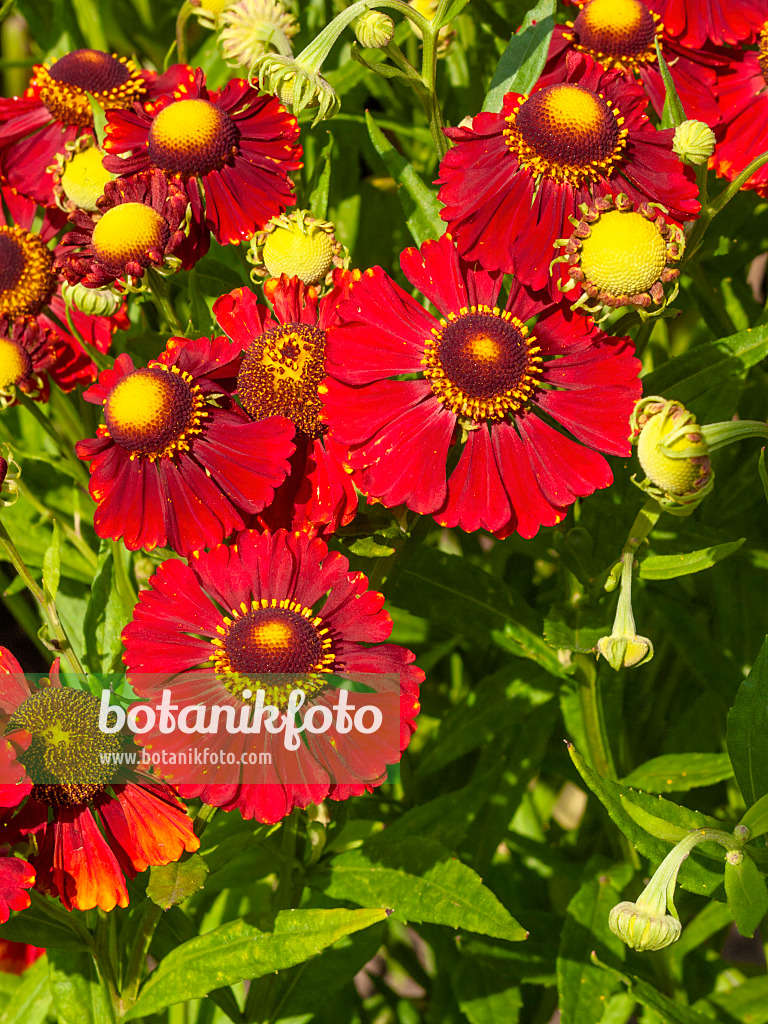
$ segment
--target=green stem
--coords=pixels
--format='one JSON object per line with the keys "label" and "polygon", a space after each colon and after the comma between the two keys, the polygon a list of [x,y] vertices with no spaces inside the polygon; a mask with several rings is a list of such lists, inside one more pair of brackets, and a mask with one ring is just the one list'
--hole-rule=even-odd
{"label": "green stem", "polygon": [[147,275],[151,297],[172,333],[177,336],[183,335],[184,329],[169,298],[168,288],[165,279],[153,268],[147,268]]}
{"label": "green stem", "polygon": [[72,647],[58,615],[54,601],[48,599],[43,591],[34,579],[25,564],[4,525],[0,521],[0,542],[5,548],[12,564],[39,605],[56,641],[55,650],[66,657],[74,671],[83,683],[87,683],[86,675]]}
{"label": "green stem", "polygon": [[599,690],[597,666],[594,660],[584,655],[577,655],[575,659],[579,699],[586,742],[593,768],[604,778],[616,779],[615,765],[608,740]]}
{"label": "green stem", "polygon": [[147,957],[153,937],[162,915],[162,908],[148,899],[146,904],[142,911],[141,916],[129,953],[125,974],[125,980],[118,1002],[119,1014],[123,1017],[138,999],[139,991],[146,964]]}
{"label": "green stem", "polygon": [[120,1002],[111,953],[110,932],[114,932],[114,915],[108,915],[99,909],[92,953],[101,982],[106,991],[108,998],[107,1002],[112,1009],[112,1020],[116,1020],[120,1012]]}
{"label": "green stem", "polygon": [[742,187],[754,173],[768,162],[768,152],[760,155],[748,165],[746,169],[703,209],[691,232],[686,247],[685,266],[696,256],[708,228],[712,221],[738,193]]}
{"label": "green stem", "polygon": [[110,541],[117,592],[125,609],[129,610],[134,608],[138,600],[137,595],[130,580],[123,561],[123,548],[114,541]]}
{"label": "green stem", "polygon": [[216,814],[217,808],[212,805],[202,804],[195,817],[193,829],[196,836],[200,838],[204,832],[207,826]]}
{"label": "green stem", "polygon": [[614,590],[618,584],[623,570],[626,555],[631,555],[633,560],[640,545],[648,536],[657,523],[662,513],[662,509],[654,499],[650,499],[639,511],[630,529],[628,537],[622,549],[621,560],[612,570],[605,585],[604,589],[609,592]]}

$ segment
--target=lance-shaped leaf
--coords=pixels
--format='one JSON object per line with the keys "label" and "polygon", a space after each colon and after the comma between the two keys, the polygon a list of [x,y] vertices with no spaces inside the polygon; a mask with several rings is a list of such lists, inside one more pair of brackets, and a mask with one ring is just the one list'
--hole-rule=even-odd
{"label": "lance-shaped leaf", "polygon": [[768,792],[768,744],[765,739],[768,734],[768,638],[766,638],[750,672],[739,688],[733,707],[728,715],[727,734],[727,746],[737,780],[746,804],[750,806]]}
{"label": "lance-shaped leaf", "polygon": [[501,57],[483,105],[483,111],[500,111],[504,95],[508,92],[527,93],[540,76],[545,63],[554,26],[555,0],[539,0],[538,4],[527,13],[520,29],[514,34]]}
{"label": "lance-shaped leaf", "polygon": [[740,935],[751,938],[768,911],[768,892],[765,881],[751,857],[745,851],[739,863],[732,863],[726,858],[725,873],[725,888],[728,902]]}

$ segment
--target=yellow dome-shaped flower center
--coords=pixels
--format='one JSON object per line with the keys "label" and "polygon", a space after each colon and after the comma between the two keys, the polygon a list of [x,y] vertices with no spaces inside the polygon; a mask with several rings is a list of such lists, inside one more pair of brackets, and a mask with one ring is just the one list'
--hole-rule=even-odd
{"label": "yellow dome-shaped flower center", "polygon": [[92,112],[87,93],[91,93],[104,109],[127,108],[145,92],[145,85],[135,64],[127,58],[90,49],[80,49],[67,54],[51,66],[41,65],[32,83],[38,87],[41,100],[56,119],[65,124],[88,126],[93,124]]}
{"label": "yellow dome-shaped flower center", "polygon": [[204,409],[204,396],[189,374],[156,364],[128,374],[115,385],[104,402],[105,420],[109,434],[116,443],[131,453],[131,458],[146,456],[151,460],[168,457],[189,449],[190,439],[201,430],[201,423],[207,414]]}
{"label": "yellow dome-shaped flower center", "polygon": [[758,38],[758,61],[761,72],[765,82],[768,86],[768,21],[766,21],[760,31]]}
{"label": "yellow dome-shaped flower center", "polygon": [[590,228],[590,235],[582,241],[580,263],[587,282],[612,296],[634,296],[648,291],[659,278],[667,263],[667,247],[655,223],[637,212],[613,210],[603,214]]}
{"label": "yellow dome-shaped flower center", "polygon": [[317,326],[302,324],[284,324],[256,338],[244,355],[238,377],[238,393],[244,408],[254,420],[276,415],[284,416],[292,420],[298,429],[314,439],[319,433],[318,417],[322,404],[317,390],[325,375],[325,331]]}
{"label": "yellow dome-shaped flower center", "polygon": [[211,641],[215,649],[212,659],[217,675],[233,693],[239,695],[245,690],[255,691],[260,688],[266,690],[266,701],[284,710],[292,689],[299,688],[309,693],[319,690],[325,684],[321,674],[330,672],[335,659],[329,631],[311,610],[294,601],[253,601],[250,609],[244,604],[226,617],[217,629],[220,636]]}
{"label": "yellow dome-shaped flower center", "polygon": [[[651,482],[669,494],[682,495],[689,493],[693,489],[695,482],[702,477],[702,459],[674,458],[661,451],[659,447],[678,425],[676,418],[671,415],[657,414],[649,419],[643,428],[638,438],[637,453],[641,467]],[[688,436],[684,435],[666,446],[673,452],[681,452],[691,448],[692,442]],[[691,433],[701,438],[696,432],[695,422],[691,427]]]}
{"label": "yellow dome-shaped flower center", "polygon": [[0,314],[11,317],[36,316],[50,298],[55,288],[56,280],[52,272],[53,257],[49,249],[39,236],[18,227],[0,226]]}
{"label": "yellow dome-shaped flower center", "polygon": [[620,158],[627,132],[623,127],[624,119],[610,102],[582,86],[564,83],[543,88],[529,97],[507,118],[508,126],[504,131],[506,144],[521,164],[533,173],[577,185],[593,180],[599,175],[608,175]]}
{"label": "yellow dome-shaped flower center", "polygon": [[236,154],[240,136],[239,130],[228,114],[207,100],[199,99],[187,99],[172,103],[163,109],[154,119],[150,127],[148,143],[149,158],[152,165],[170,173],[203,175],[220,168]]}
{"label": "yellow dome-shaped flower center", "polygon": [[267,270],[272,277],[279,277],[282,273],[297,277],[309,286],[321,283],[333,265],[334,245],[332,236],[325,231],[311,229],[304,231],[295,225],[289,228],[279,226],[269,234],[265,243],[262,258]]}
{"label": "yellow dome-shaped flower center", "polygon": [[617,66],[623,58],[628,58],[627,68],[640,59],[655,60],[655,39],[660,30],[657,19],[640,0],[589,0],[574,21],[572,35],[578,49],[588,52],[596,59],[604,63],[606,57],[611,58],[610,66]]}
{"label": "yellow dome-shaped flower center", "polygon": [[541,369],[540,350],[524,325],[509,313],[485,306],[466,308],[441,321],[441,329],[434,329],[432,338],[427,339],[425,352],[422,361],[433,391],[440,401],[457,416],[477,422],[500,420],[524,406],[535,390]]}
{"label": "yellow dome-shaped flower center", "polygon": [[26,349],[10,339],[0,337],[0,389],[8,388],[19,383],[29,374],[32,368],[32,360]]}
{"label": "yellow dome-shaped flower center", "polygon": [[32,737],[29,747],[18,757],[34,785],[32,797],[55,806],[72,807],[87,801],[106,788],[116,773],[116,768],[102,756],[121,751],[124,741],[120,734],[105,734],[98,728],[100,701],[89,692],[67,688],[49,687],[32,694],[12,715],[6,731],[25,729]]}
{"label": "yellow dome-shaped flower center", "polygon": [[128,262],[136,262],[143,266],[148,263],[147,253],[158,251],[162,253],[170,237],[170,228],[165,218],[151,207],[141,203],[124,203],[106,211],[93,230],[92,243],[97,258],[110,269],[123,269]]}
{"label": "yellow dome-shaped flower center", "polygon": [[104,188],[108,181],[113,180],[115,176],[106,170],[102,165],[103,154],[97,146],[91,147],[75,154],[66,162],[60,179],[62,188],[67,198],[78,207],[88,212],[97,212],[97,201],[103,194]]}

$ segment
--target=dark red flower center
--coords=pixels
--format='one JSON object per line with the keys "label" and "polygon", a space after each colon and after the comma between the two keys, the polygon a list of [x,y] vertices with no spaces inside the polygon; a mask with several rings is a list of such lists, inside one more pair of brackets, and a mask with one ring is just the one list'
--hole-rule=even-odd
{"label": "dark red flower center", "polygon": [[100,701],[89,692],[68,688],[48,687],[31,695],[13,714],[7,726],[7,732],[23,729],[30,733],[32,738],[28,748],[17,756],[34,784],[32,794],[34,798],[56,806],[72,807],[88,801],[104,789],[116,775],[116,766],[108,760],[111,754],[123,750],[124,736],[104,733],[99,729]]}
{"label": "dark red flower center", "polygon": [[43,64],[38,70],[32,83],[39,88],[40,98],[53,116],[62,123],[89,126],[94,123],[88,94],[92,94],[104,109],[127,108],[145,92],[145,84],[135,64],[127,58],[91,49],[80,49],[67,54],[49,68]]}
{"label": "dark red flower center", "polygon": [[120,204],[106,211],[96,224],[93,231],[92,244],[97,259],[112,272],[124,272],[128,263],[137,263],[143,267],[150,262],[149,253],[160,260],[170,237],[170,226],[164,217],[150,206],[136,202]]}
{"label": "dark red flower center", "polygon": [[619,159],[628,131],[620,127],[624,122],[617,109],[601,96],[580,85],[562,83],[543,88],[524,100],[507,119],[509,127],[504,130],[505,141],[520,163],[533,173],[579,185],[592,180],[598,175],[607,176]]}
{"label": "dark red flower center", "polygon": [[433,391],[443,404],[459,417],[476,422],[497,421],[514,412],[525,404],[536,387],[536,375],[541,372],[539,350],[525,326],[511,314],[482,306],[465,309],[440,322],[442,329],[433,331],[434,338],[427,339],[423,362],[426,377],[430,380]]}
{"label": "dark red flower center", "polygon": [[53,256],[40,236],[18,227],[0,226],[0,315],[9,317],[36,316],[50,298],[55,288],[56,280],[52,272]]}
{"label": "dark red flower center", "polygon": [[658,27],[656,18],[640,0],[589,0],[582,9],[573,23],[573,32],[571,36],[575,41],[578,49],[588,52],[597,60],[605,64],[604,58],[619,58],[611,62],[610,66],[614,66],[623,58],[631,58],[627,66],[633,63],[631,59],[655,60],[655,41]]}
{"label": "dark red flower center", "polygon": [[0,337],[0,390],[11,387],[17,384],[28,376],[32,368],[32,361],[30,355],[24,347],[9,338]]}
{"label": "dark red flower center", "polygon": [[261,419],[269,416],[280,415],[291,419],[299,430],[313,438],[319,435],[318,417],[321,409],[318,388],[325,375],[324,359],[326,339],[326,332],[317,326],[302,324],[284,324],[254,339],[244,355],[238,377],[238,393],[245,409],[253,419]]}
{"label": "dark red flower center", "polygon": [[311,610],[287,599],[281,602],[264,600],[254,601],[249,609],[244,605],[223,620],[223,625],[217,629],[221,636],[212,641],[216,650],[212,660],[218,675],[229,689],[238,696],[246,692],[246,699],[251,699],[255,690],[262,687],[266,692],[267,702],[284,709],[292,689],[299,688],[311,692],[321,689],[324,684],[322,674],[330,672],[335,659],[329,631]]}
{"label": "dark red flower center", "polygon": [[205,175],[224,166],[237,153],[240,133],[232,118],[224,111],[207,100],[199,99],[188,99],[171,103],[156,115],[150,127],[148,141],[148,151],[151,165],[170,173]]}
{"label": "dark red flower center", "polygon": [[127,374],[113,387],[104,402],[105,419],[108,433],[116,443],[131,453],[131,459],[144,455],[151,460],[169,457],[189,449],[191,438],[202,430],[201,423],[207,414],[204,408],[204,397],[190,375],[180,371],[175,366],[169,369],[159,363]]}

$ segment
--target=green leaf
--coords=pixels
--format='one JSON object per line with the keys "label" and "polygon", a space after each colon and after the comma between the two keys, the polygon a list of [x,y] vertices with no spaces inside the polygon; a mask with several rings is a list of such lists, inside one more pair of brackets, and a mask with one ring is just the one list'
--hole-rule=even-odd
{"label": "green leaf", "polygon": [[657,61],[665,89],[665,99],[661,124],[662,128],[676,127],[687,119],[684,109],[680,100],[673,80],[663,55],[657,37],[655,41]]}
{"label": "green leaf", "polygon": [[246,979],[258,978],[303,962],[346,935],[386,919],[387,911],[383,909],[346,910],[340,909],[326,910],[283,910],[260,928],[254,916],[232,921],[180,945],[164,958],[143,986],[138,1000],[128,1012],[125,1019],[147,1016],[173,1004],[202,997],[213,990]]}
{"label": "green leaf", "polygon": [[761,451],[759,458],[758,467],[759,474],[767,501],[768,501],[768,472],[766,471],[765,456],[765,447]]}
{"label": "green leaf", "polygon": [[20,984],[0,1014],[0,1024],[42,1024],[48,1013],[52,999],[49,983],[47,958],[43,956],[25,971]]}
{"label": "green leaf", "polygon": [[90,93],[86,93],[91,109],[94,127],[94,132],[98,146],[103,149],[104,137],[104,131],[106,123],[106,111],[94,96]]}
{"label": "green leaf", "polygon": [[487,958],[477,958],[464,955],[460,959],[458,969],[451,973],[451,982],[460,1009],[471,1024],[518,1024],[523,1003],[520,988],[510,976],[506,964],[500,960],[496,963]]}
{"label": "green leaf", "polygon": [[52,540],[45,552],[43,559],[43,583],[46,596],[51,600],[55,600],[58,590],[60,579],[60,567],[61,563],[59,530],[57,522],[54,518],[52,525]]}
{"label": "green leaf", "polygon": [[[670,851],[670,845],[648,833],[628,812],[627,804],[621,800],[622,795],[635,808],[641,808],[647,815],[661,820],[677,828],[687,830],[703,827],[720,827],[721,823],[707,816],[680,806],[664,799],[637,792],[609,779],[604,779],[591,769],[574,747],[570,745],[569,754],[585,782],[605,807],[611,819],[643,856],[658,866]],[[679,884],[688,891],[723,900],[722,871],[698,859],[697,853],[706,854],[707,850],[699,846],[696,852],[685,860],[680,870]]]}
{"label": "green leaf", "polygon": [[726,857],[725,872],[725,888],[728,904],[732,912],[739,934],[750,939],[768,911],[768,891],[764,880],[753,860],[745,851],[740,864],[731,864]]}
{"label": "green leaf", "polygon": [[539,77],[546,61],[554,26],[555,0],[539,0],[539,4],[527,13],[520,29],[513,35],[498,64],[483,104],[483,111],[501,111],[504,94],[510,92],[527,94]]}
{"label": "green leaf", "polygon": [[435,28],[441,28],[451,23],[451,21],[455,19],[469,2],[469,0],[453,0],[453,2],[449,4],[444,16],[439,25],[436,25]]}
{"label": "green leaf", "polygon": [[395,552],[395,548],[378,543],[374,537],[363,537],[352,541],[349,545],[349,550],[354,554],[359,556],[368,558],[387,557]]}
{"label": "green leaf", "polygon": [[103,51],[110,51],[110,47],[103,29],[99,7],[95,0],[71,0],[78,26],[90,48]]}
{"label": "green leaf", "polygon": [[204,887],[209,870],[205,860],[196,853],[184,859],[165,865],[152,867],[146,892],[150,899],[164,910],[181,903],[190,896]]}
{"label": "green leaf", "polygon": [[417,245],[421,245],[425,240],[438,238],[445,232],[446,224],[439,216],[440,206],[435,194],[422,180],[413,167],[392,145],[378,126],[370,113],[366,111],[366,122],[372,143],[376,151],[382,158],[390,175],[394,178],[398,185],[398,195],[405,214],[408,228]]}
{"label": "green leaf", "polygon": [[630,993],[644,1006],[656,1012],[660,1018],[660,1024],[712,1024],[712,1017],[699,1014],[681,1003],[673,1001],[656,990],[656,988],[636,976],[628,974],[602,963],[593,952],[591,961],[608,973],[613,975],[627,985]]}
{"label": "green leaf", "polygon": [[605,610],[582,605],[566,610],[554,605],[550,609],[544,623],[544,636],[548,645],[557,650],[563,649],[581,653],[593,652],[598,640],[611,633],[611,620],[605,618]]}
{"label": "green leaf", "polygon": [[657,838],[669,843],[676,844],[689,835],[690,829],[671,823],[648,812],[645,808],[636,805],[621,793],[620,798],[622,806],[629,815],[644,831]]}
{"label": "green leaf", "polygon": [[94,674],[110,673],[120,668],[123,648],[121,638],[122,631],[130,619],[132,609],[126,609],[119,592],[112,551],[108,543],[103,541],[99,554],[99,566],[92,583],[83,622],[84,656],[85,667]]}
{"label": "green leaf", "polygon": [[310,189],[308,203],[310,211],[313,217],[319,220],[326,220],[329,200],[332,163],[332,157],[334,141],[330,131],[328,131],[328,141],[318,157],[314,170],[313,180],[310,184]]}
{"label": "green leaf", "polygon": [[[724,1021],[730,1022],[737,1021],[743,1024],[768,1024],[768,975],[763,975],[744,980],[728,989],[708,997],[708,1003],[722,1011]],[[708,1016],[710,1023],[712,1018]]]}
{"label": "green leaf", "polygon": [[59,950],[48,950],[50,989],[59,1024],[101,1024],[114,1019],[110,1000],[100,981],[93,957],[89,952],[78,953]]}
{"label": "green leaf", "polygon": [[739,688],[733,707],[729,713],[727,723],[727,746],[737,781],[748,808],[768,792],[768,743],[764,740],[768,734],[768,636],[764,642],[750,672]]}
{"label": "green leaf", "polygon": [[751,838],[755,838],[768,832],[768,794],[765,794],[756,801],[747,811],[739,823],[740,825],[745,826],[750,829]]}
{"label": "green leaf", "polygon": [[663,364],[643,379],[644,393],[664,395],[687,404],[718,391],[729,377],[744,377],[748,369],[760,362],[768,355],[768,326],[762,326],[740,332],[717,341],[695,346],[683,354]]}
{"label": "green leaf", "polygon": [[512,941],[521,941],[528,935],[475,872],[456,858],[441,844],[427,838],[412,836],[390,838],[384,833],[355,850],[341,854],[331,861],[327,872],[318,874],[312,883],[334,899],[350,900],[360,905],[378,905],[392,908],[397,920],[441,924]]}
{"label": "green leaf", "polygon": [[745,543],[746,537],[741,539],[696,550],[690,553],[647,557],[640,562],[639,577],[643,579],[658,580],[666,580],[692,574],[712,567],[713,565],[737,551]]}
{"label": "green leaf", "polygon": [[638,788],[650,793],[685,792],[695,788],[709,786],[733,777],[733,769],[729,756],[724,753],[688,753],[686,754],[666,754],[650,760],[639,766],[620,781],[623,785]]}
{"label": "green leaf", "polygon": [[78,936],[64,921],[54,920],[38,904],[38,900],[42,902],[45,898],[33,894],[33,904],[23,912],[12,913],[8,921],[0,927],[0,939],[42,946],[48,949],[62,949],[70,951],[81,951],[85,949],[84,943]]}
{"label": "green leaf", "polygon": [[[621,899],[621,891],[632,877],[632,868],[626,865],[614,872],[603,872],[585,882],[569,902],[559,945],[557,960],[559,1003],[562,1024],[594,1024],[602,1017],[606,996],[618,987],[618,981],[607,987],[604,975],[590,960],[591,943],[599,943],[602,949],[610,952],[619,961],[623,961],[626,954],[624,943],[612,933],[608,925],[610,911]],[[584,941],[588,933],[590,942]]]}

